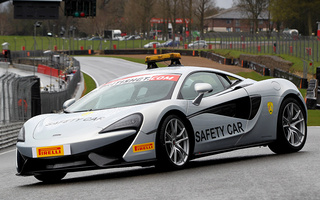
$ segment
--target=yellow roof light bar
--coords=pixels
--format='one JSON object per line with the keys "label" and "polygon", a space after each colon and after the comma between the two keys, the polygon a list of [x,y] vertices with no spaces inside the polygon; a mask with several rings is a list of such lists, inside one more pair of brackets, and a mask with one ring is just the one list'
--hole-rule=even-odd
{"label": "yellow roof light bar", "polygon": [[181,59],[181,57],[180,53],[166,53],[168,54],[163,54],[148,56],[145,58],[145,61],[146,63],[151,62],[160,62],[169,60],[174,59]]}
{"label": "yellow roof light bar", "polygon": [[181,57],[180,53],[166,53],[168,54],[163,54],[148,56],[145,59],[145,61],[148,65],[148,69],[155,68],[157,68],[156,62],[171,61],[171,64],[168,66],[174,66],[181,65],[179,59],[181,59]]}

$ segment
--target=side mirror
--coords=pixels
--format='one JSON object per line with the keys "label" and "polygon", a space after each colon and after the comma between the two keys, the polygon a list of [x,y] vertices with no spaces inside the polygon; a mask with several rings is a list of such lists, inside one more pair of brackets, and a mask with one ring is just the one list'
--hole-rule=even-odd
{"label": "side mirror", "polygon": [[198,94],[198,96],[191,102],[195,105],[198,106],[200,104],[203,97],[205,93],[209,93],[213,91],[213,89],[211,85],[207,83],[197,83],[194,88],[195,90]]}
{"label": "side mirror", "polygon": [[70,99],[66,101],[63,103],[63,110],[64,110],[73,104],[76,100],[74,99]]}

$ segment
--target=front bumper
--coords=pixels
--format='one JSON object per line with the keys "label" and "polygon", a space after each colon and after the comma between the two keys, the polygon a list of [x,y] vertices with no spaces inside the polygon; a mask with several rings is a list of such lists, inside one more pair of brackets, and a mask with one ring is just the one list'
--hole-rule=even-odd
{"label": "front bumper", "polygon": [[[53,172],[68,172],[90,170],[94,169],[107,168],[130,165],[135,165],[138,163],[128,163],[123,160],[123,156],[132,143],[136,136],[135,134],[125,138],[104,146],[93,149],[83,152],[70,155],[62,156],[39,158],[34,158],[31,156],[25,156],[17,147],[17,175],[23,176],[36,175]],[[148,163],[153,161],[150,160],[141,162],[141,165],[145,165],[144,162]],[[73,146],[71,143],[71,150]]]}

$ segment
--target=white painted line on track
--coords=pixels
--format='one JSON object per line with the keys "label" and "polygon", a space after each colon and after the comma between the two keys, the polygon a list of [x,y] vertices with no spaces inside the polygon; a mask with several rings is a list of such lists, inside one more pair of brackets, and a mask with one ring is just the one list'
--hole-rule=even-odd
{"label": "white painted line on track", "polygon": [[11,152],[16,150],[17,149],[13,149],[5,152],[0,153],[0,156]]}
{"label": "white painted line on track", "polygon": [[96,87],[99,87],[99,85],[96,79],[91,75],[83,70],[81,70],[81,71],[91,77],[94,81],[96,85]]}

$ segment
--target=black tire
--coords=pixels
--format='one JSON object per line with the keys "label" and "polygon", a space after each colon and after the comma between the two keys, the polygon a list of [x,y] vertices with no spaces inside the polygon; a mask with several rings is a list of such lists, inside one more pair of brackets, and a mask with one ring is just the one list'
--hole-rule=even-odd
{"label": "black tire", "polygon": [[278,116],[277,127],[277,140],[269,145],[269,148],[275,153],[281,154],[286,153],[291,153],[299,151],[303,148],[307,137],[307,131],[306,114],[304,110],[297,100],[292,98],[288,98],[283,101],[280,107]]}
{"label": "black tire", "polygon": [[53,173],[46,173],[38,175],[33,176],[40,181],[47,183],[53,183],[61,181],[66,175],[68,173],[60,172],[57,172]]}
{"label": "black tire", "polygon": [[175,115],[169,115],[161,124],[158,129],[157,138],[156,148],[157,156],[158,161],[156,166],[160,169],[170,170],[173,169],[180,169],[184,167],[188,162],[190,158],[190,154],[192,145],[190,134],[187,130],[187,125],[184,120],[179,117]]}

